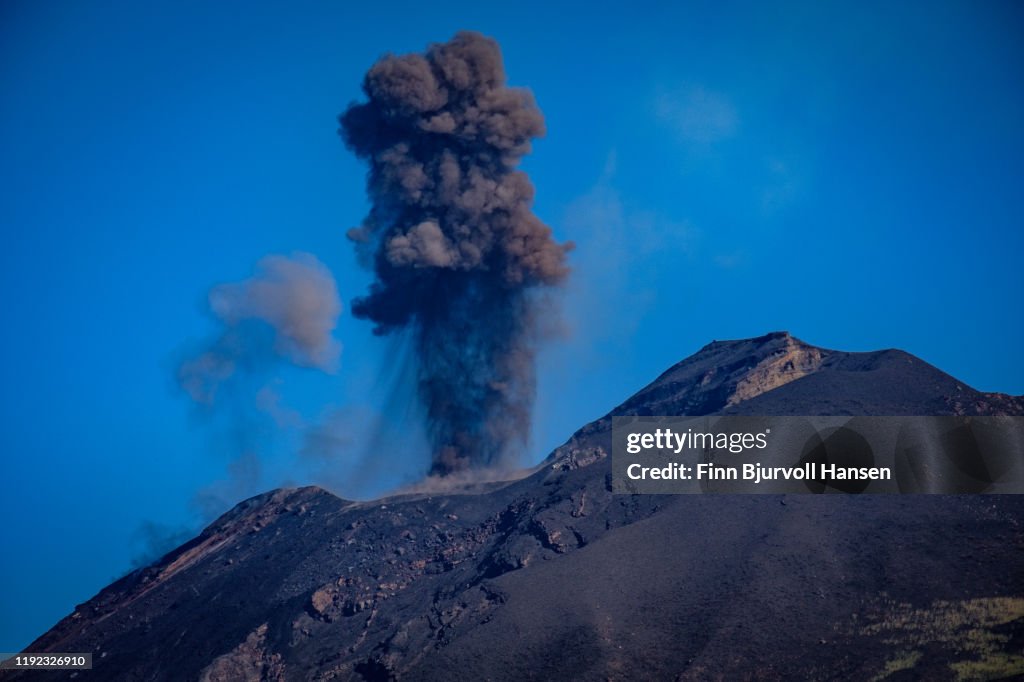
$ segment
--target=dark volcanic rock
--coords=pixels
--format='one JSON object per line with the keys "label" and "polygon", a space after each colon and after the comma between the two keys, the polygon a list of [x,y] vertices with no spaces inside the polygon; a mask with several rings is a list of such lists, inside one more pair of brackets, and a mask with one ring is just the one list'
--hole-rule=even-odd
{"label": "dark volcanic rock", "polygon": [[[1024,671],[1018,652],[1024,637],[1024,498],[1017,496],[612,496],[608,461],[610,420],[607,416],[581,429],[528,477],[481,493],[398,496],[370,503],[350,503],[316,487],[274,491],[243,502],[189,543],[113,584],[38,639],[30,651],[94,652],[95,669],[79,679],[153,680],[614,679],[867,678],[887,674],[933,679]],[[1021,398],[980,393],[900,350],[852,354],[818,349],[782,333],[744,341],[714,343],[672,368],[617,409],[614,414],[1023,414]]]}

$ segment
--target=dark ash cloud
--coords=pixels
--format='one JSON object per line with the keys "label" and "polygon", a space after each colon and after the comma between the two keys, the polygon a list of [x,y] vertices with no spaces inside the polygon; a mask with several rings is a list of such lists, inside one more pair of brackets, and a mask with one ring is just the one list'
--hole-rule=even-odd
{"label": "dark ash cloud", "polygon": [[528,437],[534,389],[534,361],[538,312],[537,292],[563,281],[568,273],[566,254],[572,245],[556,243],[549,228],[531,212],[534,189],[526,174],[516,168],[534,138],[544,135],[544,119],[528,90],[508,87],[498,44],[478,33],[460,32],[447,43],[430,45],[425,54],[386,55],[370,68],[362,84],[367,102],[353,104],[340,116],[342,138],[350,149],[369,164],[368,191],[373,207],[361,226],[348,232],[376,276],[368,295],[353,302],[354,315],[375,322],[377,335],[408,331],[417,360],[417,392],[423,404],[433,451],[432,474],[447,474],[469,467],[496,465],[515,454]]}

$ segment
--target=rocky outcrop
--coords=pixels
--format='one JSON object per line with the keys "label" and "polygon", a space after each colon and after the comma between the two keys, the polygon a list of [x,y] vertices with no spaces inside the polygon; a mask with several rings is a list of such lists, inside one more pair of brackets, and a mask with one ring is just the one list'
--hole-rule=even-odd
{"label": "rocky outcrop", "polygon": [[819,370],[827,352],[804,343],[786,334],[781,340],[781,347],[772,350],[770,354],[745,373],[736,383],[726,402],[726,407],[730,407],[744,401],[768,392]]}
{"label": "rocky outcrop", "polygon": [[265,622],[247,636],[246,640],[230,652],[217,658],[201,672],[199,678],[200,682],[284,682],[285,676],[280,654],[269,654],[266,649],[267,624]]}

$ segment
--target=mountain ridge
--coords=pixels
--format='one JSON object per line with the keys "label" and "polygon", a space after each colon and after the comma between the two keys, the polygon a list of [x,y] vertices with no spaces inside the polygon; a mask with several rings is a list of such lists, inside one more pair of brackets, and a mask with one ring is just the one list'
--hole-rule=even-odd
{"label": "mountain ridge", "polygon": [[[1024,501],[1015,496],[640,496],[610,494],[610,414],[758,413],[830,414],[833,409],[985,414],[1016,409],[1020,398],[992,399],[901,350],[854,354],[815,348],[783,332],[750,339],[712,343],[671,368],[608,414],[583,427],[525,477],[473,495],[420,492],[364,502],[349,502],[315,486],[271,491],[242,502],[172,553],[110,585],[34,642],[29,651],[93,651],[96,670],[119,679],[543,679],[568,675],[584,679],[751,677],[774,679],[798,674],[809,678],[870,677],[887,670],[898,650],[921,651],[914,673],[946,677],[952,664],[1016,664],[1007,652],[1024,638]],[[994,643],[986,652],[960,649],[938,635],[920,646],[921,633],[885,631],[888,622],[908,608],[940,623],[951,608],[973,613],[997,607],[1015,616],[994,626],[987,620],[963,637]]]}

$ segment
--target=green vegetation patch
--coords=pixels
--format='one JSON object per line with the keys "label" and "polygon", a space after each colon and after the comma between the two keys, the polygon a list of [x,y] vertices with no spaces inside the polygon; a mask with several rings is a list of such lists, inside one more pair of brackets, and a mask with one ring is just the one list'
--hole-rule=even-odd
{"label": "green vegetation patch", "polygon": [[889,601],[858,630],[859,635],[880,637],[883,642],[899,650],[899,654],[885,663],[884,667],[874,679],[881,680],[900,671],[914,669],[927,653],[930,658],[939,649],[948,654],[949,668],[958,680],[993,680],[1024,674],[1024,657],[1018,651],[1006,651],[1014,626],[1004,627],[1019,621],[1019,627],[1024,629],[1024,598],[998,597],[955,601],[936,601],[928,608],[919,609],[907,604]]}

